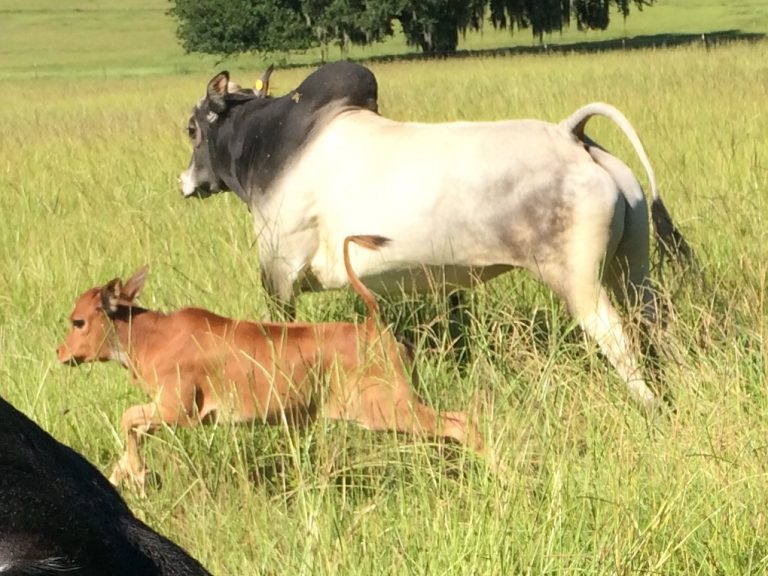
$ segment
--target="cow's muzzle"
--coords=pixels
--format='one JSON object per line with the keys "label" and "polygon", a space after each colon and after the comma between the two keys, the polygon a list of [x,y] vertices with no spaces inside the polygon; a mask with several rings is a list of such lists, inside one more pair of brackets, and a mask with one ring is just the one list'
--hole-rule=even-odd
{"label": "cow's muzzle", "polygon": [[211,194],[210,185],[207,183],[198,183],[191,173],[191,170],[186,170],[180,174],[178,179],[183,197],[187,198],[195,196],[200,197],[205,197]]}
{"label": "cow's muzzle", "polygon": [[211,197],[215,193],[209,185],[205,184],[197,187],[190,193],[182,192],[184,198],[192,198],[205,199]]}

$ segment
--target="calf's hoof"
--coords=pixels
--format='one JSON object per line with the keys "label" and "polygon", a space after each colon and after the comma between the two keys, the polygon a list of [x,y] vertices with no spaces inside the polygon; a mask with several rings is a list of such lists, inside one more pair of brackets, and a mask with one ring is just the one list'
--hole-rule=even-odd
{"label": "calf's hoof", "polygon": [[131,486],[135,488],[140,495],[145,495],[145,489],[147,472],[146,468],[136,471],[132,470],[128,461],[127,456],[124,455],[115,465],[109,478],[109,481],[113,486],[118,487],[124,482],[128,480]]}

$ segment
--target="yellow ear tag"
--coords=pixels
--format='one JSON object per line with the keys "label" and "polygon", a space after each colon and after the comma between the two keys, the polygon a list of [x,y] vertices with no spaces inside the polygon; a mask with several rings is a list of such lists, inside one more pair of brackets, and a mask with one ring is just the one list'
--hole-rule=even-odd
{"label": "yellow ear tag", "polygon": [[256,91],[261,92],[263,88],[264,84],[262,80],[260,79],[259,78],[256,82],[255,87]]}

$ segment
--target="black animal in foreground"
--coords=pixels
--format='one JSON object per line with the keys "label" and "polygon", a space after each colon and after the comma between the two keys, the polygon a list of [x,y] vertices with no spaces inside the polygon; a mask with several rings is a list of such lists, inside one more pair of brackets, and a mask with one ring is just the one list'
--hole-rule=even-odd
{"label": "black animal in foreground", "polygon": [[0,397],[0,576],[63,574],[81,576],[141,576],[160,575],[177,576],[208,575],[208,571],[181,548],[136,518],[121,497],[99,471],[77,452],[60,443],[6,401]]}

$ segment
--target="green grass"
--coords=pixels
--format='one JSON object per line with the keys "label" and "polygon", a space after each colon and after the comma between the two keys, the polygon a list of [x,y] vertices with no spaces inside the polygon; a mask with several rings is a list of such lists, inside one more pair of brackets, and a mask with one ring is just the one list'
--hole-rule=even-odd
{"label": "green grass", "polygon": [[[175,37],[175,23],[166,13],[171,4],[166,0],[32,0],[6,0],[0,7],[0,78],[145,75],[150,74],[182,74],[200,71],[212,72],[222,67],[251,72],[271,62],[286,64],[307,64],[319,62],[322,57],[319,48],[296,54],[248,55],[227,59],[199,54],[184,54]],[[617,14],[608,30],[580,32],[574,26],[544,37],[546,44],[570,45],[575,43],[608,41],[613,39],[658,36],[657,41],[674,42],[677,36],[730,31],[752,34],[765,34],[768,30],[768,4],[762,0],[742,0],[727,3],[713,0],[658,0],[654,7],[639,11],[634,9],[626,21]],[[469,32],[460,42],[460,50],[490,50],[508,47],[528,47],[540,45],[528,30],[518,31],[496,30],[488,23],[481,32]],[[400,36],[366,47],[354,47],[342,54],[337,47],[328,47],[326,57],[330,59],[345,57],[361,59],[408,54],[411,50]]]}
{"label": "green grass", "polygon": [[[708,285],[687,284],[668,271],[665,285],[676,306],[665,343],[666,368],[660,386],[674,397],[674,411],[647,420],[629,400],[623,384],[579,332],[553,295],[522,274],[510,274],[471,293],[470,362],[462,371],[445,342],[445,312],[440,300],[388,305],[385,313],[417,337],[420,392],[433,406],[472,410],[505,471],[497,475],[459,449],[363,431],[352,425],[321,422],[301,432],[256,426],[164,430],[145,443],[149,464],[163,480],[144,500],[126,489],[123,494],[140,517],[187,548],[215,574],[764,574],[768,566],[765,511],[768,507],[768,351],[768,232],[768,114],[768,42],[641,51],[372,64],[380,83],[381,112],[393,118],[432,121],[533,116],[557,121],[590,100],[607,100],[622,109],[641,133],[669,208],[699,253]],[[146,400],[118,365],[97,365],[71,369],[57,365],[54,351],[66,332],[66,318],[79,292],[150,262],[151,272],[142,303],[165,311],[192,303],[235,317],[264,318],[266,311],[249,215],[233,194],[202,201],[182,201],[175,178],[190,159],[184,129],[189,109],[204,92],[212,61],[172,53],[172,40],[146,40],[129,31],[123,49],[110,52],[75,33],[92,51],[39,60],[40,77],[23,72],[34,61],[16,43],[32,39],[23,27],[3,46],[0,127],[0,394],[108,473],[122,447],[117,427],[126,407]],[[359,306],[348,292],[302,296],[299,313],[304,319],[354,319]],[[629,146],[611,124],[596,120],[590,133],[643,174]],[[307,69],[277,70],[273,79],[278,95],[297,85]],[[99,31],[105,39],[120,37],[110,26],[131,23],[124,13]],[[734,22],[701,20],[710,30],[734,28]],[[20,2],[20,15],[40,22],[49,11],[34,15]],[[147,22],[136,3],[136,23]]]}

